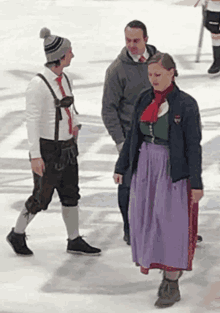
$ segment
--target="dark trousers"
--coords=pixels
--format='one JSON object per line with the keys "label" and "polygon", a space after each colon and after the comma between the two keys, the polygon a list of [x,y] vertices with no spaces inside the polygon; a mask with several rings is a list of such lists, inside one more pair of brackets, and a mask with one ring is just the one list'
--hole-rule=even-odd
{"label": "dark trousers", "polygon": [[[56,189],[58,193],[60,201],[63,206],[76,206],[80,197],[79,193],[78,180],[78,170],[77,157],[72,154],[70,159],[69,157],[70,153],[66,150],[74,144],[71,140],[67,141],[59,142],[60,148],[64,149],[63,151],[67,152],[64,159],[63,166],[57,169],[55,165],[57,161],[57,148],[54,143],[55,142],[43,139],[40,141],[41,147],[41,154],[45,164],[45,169],[44,173],[42,177],[33,172],[34,188],[32,194],[28,199],[25,204],[25,205],[29,213],[35,214],[42,210],[46,210],[50,202],[51,202],[54,191]],[[61,156],[63,154],[60,152]]]}
{"label": "dark trousers", "polygon": [[128,173],[126,173],[123,177],[123,184],[119,185],[118,188],[118,204],[123,218],[124,226],[124,231],[125,233],[129,233],[129,225],[128,212],[129,204],[130,188],[130,184],[128,176]]}

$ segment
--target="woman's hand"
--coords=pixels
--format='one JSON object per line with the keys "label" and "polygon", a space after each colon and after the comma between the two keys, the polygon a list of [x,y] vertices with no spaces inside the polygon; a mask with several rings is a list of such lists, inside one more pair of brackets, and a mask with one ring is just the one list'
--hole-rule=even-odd
{"label": "woman's hand", "polygon": [[115,173],[113,177],[116,184],[122,184],[123,175]]}
{"label": "woman's hand", "polygon": [[199,202],[199,201],[203,196],[204,195],[203,190],[192,189],[191,192],[191,199],[193,203],[195,203]]}

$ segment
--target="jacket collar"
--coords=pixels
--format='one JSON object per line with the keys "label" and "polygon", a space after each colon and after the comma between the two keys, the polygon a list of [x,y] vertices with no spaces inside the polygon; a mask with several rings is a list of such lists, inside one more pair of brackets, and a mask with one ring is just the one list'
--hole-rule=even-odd
{"label": "jacket collar", "polygon": [[174,87],[172,91],[168,94],[167,99],[169,104],[170,104],[174,101],[177,96],[177,94],[178,94],[180,90],[177,86],[175,82],[174,83]]}

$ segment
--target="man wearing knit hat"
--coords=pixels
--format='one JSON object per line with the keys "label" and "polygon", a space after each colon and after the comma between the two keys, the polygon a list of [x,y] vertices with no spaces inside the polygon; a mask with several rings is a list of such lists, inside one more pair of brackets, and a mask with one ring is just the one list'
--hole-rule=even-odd
{"label": "man wearing knit hat", "polygon": [[66,226],[68,237],[67,252],[89,255],[99,255],[101,250],[91,246],[85,242],[79,234],[78,215],[78,201],[80,197],[78,183],[78,170],[77,157],[78,153],[77,144],[77,138],[79,127],[75,115],[73,114],[74,104],[74,100],[72,92],[72,87],[68,78],[63,71],[65,67],[69,66],[73,57],[71,43],[68,39],[52,35],[49,29],[43,28],[40,33],[40,37],[44,39],[44,46],[47,62],[42,73],[34,77],[29,84],[26,93],[26,115],[29,146],[31,166],[34,180],[34,187],[32,195],[28,198],[23,209],[20,214],[15,225],[7,237],[7,241],[12,247],[16,254],[26,256],[34,255],[33,253],[27,246],[25,236],[25,229],[38,212],[47,209],[55,189],[57,190],[62,208],[62,214],[64,222]]}

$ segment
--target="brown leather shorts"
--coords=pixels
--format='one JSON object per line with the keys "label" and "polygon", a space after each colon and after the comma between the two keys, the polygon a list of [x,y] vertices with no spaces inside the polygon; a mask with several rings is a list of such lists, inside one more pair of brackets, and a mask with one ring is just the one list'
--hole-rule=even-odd
{"label": "brown leather shorts", "polygon": [[66,141],[59,141],[57,146],[53,140],[40,139],[41,154],[45,164],[45,170],[42,177],[33,172],[34,188],[32,194],[25,203],[28,212],[35,214],[42,210],[46,210],[51,201],[55,188],[57,191],[61,202],[63,206],[76,206],[80,197],[78,183],[78,167],[77,158],[78,152],[76,143],[73,139]]}

